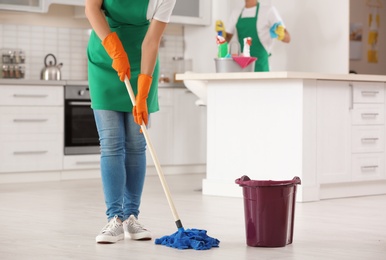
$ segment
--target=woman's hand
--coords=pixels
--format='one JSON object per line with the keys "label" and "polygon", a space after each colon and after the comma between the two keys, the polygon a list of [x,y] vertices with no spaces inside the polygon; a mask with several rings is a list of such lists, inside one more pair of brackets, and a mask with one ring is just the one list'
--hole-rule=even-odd
{"label": "woman's hand", "polygon": [[103,45],[106,51],[112,59],[113,60],[112,67],[116,70],[121,81],[124,81],[126,75],[127,76],[129,80],[131,75],[130,72],[130,65],[128,57],[118,36],[115,32],[111,32],[113,33],[108,34],[106,38],[102,41],[102,45]]}
{"label": "woman's hand", "polygon": [[147,99],[151,84],[152,80],[152,77],[148,75],[144,74],[139,74],[138,81],[137,89],[138,89],[136,97],[136,103],[133,109],[133,112],[134,120],[137,124],[141,126],[144,121],[145,125],[149,124],[148,123],[148,116]]}

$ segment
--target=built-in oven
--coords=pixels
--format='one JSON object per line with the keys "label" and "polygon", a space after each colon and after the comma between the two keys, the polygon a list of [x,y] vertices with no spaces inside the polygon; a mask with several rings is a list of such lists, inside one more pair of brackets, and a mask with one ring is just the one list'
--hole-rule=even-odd
{"label": "built-in oven", "polygon": [[100,153],[99,139],[92,109],[91,108],[91,100],[88,86],[84,85],[66,85],[64,89],[65,93],[64,112],[65,110],[64,134],[65,138],[64,143],[64,154],[67,155],[96,154]]}

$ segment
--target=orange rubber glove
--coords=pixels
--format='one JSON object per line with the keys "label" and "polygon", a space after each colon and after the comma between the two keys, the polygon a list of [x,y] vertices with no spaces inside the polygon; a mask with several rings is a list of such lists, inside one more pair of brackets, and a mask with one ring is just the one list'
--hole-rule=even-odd
{"label": "orange rubber glove", "polygon": [[138,90],[136,98],[136,104],[133,110],[134,120],[137,124],[141,126],[143,121],[147,126],[148,122],[148,116],[147,99],[150,88],[152,81],[152,77],[148,75],[144,74],[139,74],[138,81],[138,87],[137,85]]}
{"label": "orange rubber glove", "polygon": [[128,57],[118,36],[116,32],[112,32],[102,41],[102,45],[103,45],[106,51],[112,59],[113,60],[112,65],[112,66],[117,72],[119,77],[122,82],[124,81],[126,74],[129,80],[130,78],[130,66]]}

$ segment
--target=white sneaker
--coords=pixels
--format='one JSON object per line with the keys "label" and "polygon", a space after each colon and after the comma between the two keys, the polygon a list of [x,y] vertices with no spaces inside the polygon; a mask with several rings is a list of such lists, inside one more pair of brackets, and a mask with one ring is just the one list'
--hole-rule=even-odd
{"label": "white sneaker", "polygon": [[123,224],[124,227],[125,237],[129,237],[134,240],[151,240],[152,238],[150,231],[149,231],[141,224],[139,222],[135,216],[131,215]]}
{"label": "white sneaker", "polygon": [[124,235],[123,224],[119,222],[118,222],[117,218],[119,217],[115,216],[114,218],[110,220],[108,224],[104,227],[96,238],[96,242],[99,243],[114,243],[120,240],[124,240]]}

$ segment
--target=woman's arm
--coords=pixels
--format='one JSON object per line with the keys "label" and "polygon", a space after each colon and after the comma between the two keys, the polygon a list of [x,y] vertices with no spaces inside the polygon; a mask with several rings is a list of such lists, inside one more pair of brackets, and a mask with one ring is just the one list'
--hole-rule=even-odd
{"label": "woman's arm", "polygon": [[104,0],[86,0],[85,3],[85,14],[88,19],[88,20],[92,27],[95,32],[101,40],[105,39],[108,34],[112,32],[111,31],[103,13],[101,8],[103,1]]}
{"label": "woman's arm", "polygon": [[161,38],[166,27],[168,23],[161,22],[157,20],[153,19],[150,24],[148,31],[143,41],[142,46],[141,69],[141,74],[153,75],[153,73],[157,57]]}
{"label": "woman's arm", "polygon": [[230,42],[233,37],[233,34],[227,33],[226,34],[226,41],[229,42]]}

